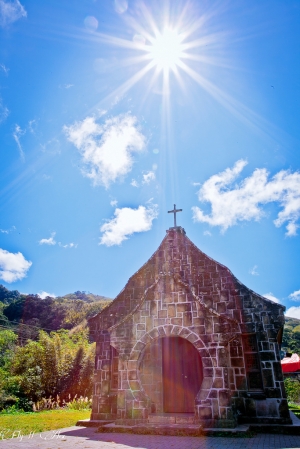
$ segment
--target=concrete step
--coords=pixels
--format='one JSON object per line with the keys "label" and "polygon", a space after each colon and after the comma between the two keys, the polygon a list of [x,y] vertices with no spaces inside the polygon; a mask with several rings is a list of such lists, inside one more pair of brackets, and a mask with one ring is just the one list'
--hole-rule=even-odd
{"label": "concrete step", "polygon": [[191,414],[180,413],[176,414],[161,413],[158,413],[154,414],[150,414],[148,418],[148,420],[150,424],[195,424],[195,417],[193,413]]}
{"label": "concrete step", "polygon": [[115,422],[113,421],[115,420],[96,420],[84,419],[86,420],[81,420],[77,421],[76,426],[90,427],[94,427],[96,428],[102,425],[103,425]]}
{"label": "concrete step", "polygon": [[249,432],[249,426],[245,425],[240,425],[235,428],[215,428],[203,429],[201,425],[197,424],[169,424],[147,423],[145,424],[141,424],[130,426],[111,424],[103,425],[98,428],[97,432],[102,433],[129,433],[136,434],[155,435],[178,436],[248,436]]}

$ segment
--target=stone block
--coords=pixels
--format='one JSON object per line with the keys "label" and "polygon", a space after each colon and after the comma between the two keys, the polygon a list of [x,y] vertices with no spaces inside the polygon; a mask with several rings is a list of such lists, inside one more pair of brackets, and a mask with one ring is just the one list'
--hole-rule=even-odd
{"label": "stone block", "polygon": [[212,386],[213,380],[212,378],[205,377],[207,378],[204,378],[201,386],[201,389],[205,389],[209,390]]}
{"label": "stone block", "polygon": [[262,375],[263,381],[265,388],[270,387],[274,387],[273,374],[271,369],[262,369]]}
{"label": "stone block", "polygon": [[283,381],[283,377],[281,363],[279,362],[274,362],[273,365],[273,369],[274,377],[275,381]]}
{"label": "stone block", "polygon": [[[159,310],[158,313],[158,318],[162,319],[163,318],[167,318],[168,314],[167,310]],[[163,323],[165,322],[161,323],[161,324],[165,324]]]}
{"label": "stone block", "polygon": [[255,417],[256,415],[256,401],[253,399],[247,399],[249,398],[245,399],[245,412],[246,416],[251,417]]}
{"label": "stone block", "polygon": [[244,367],[244,359],[240,357],[241,358],[235,357],[234,357],[230,359],[231,361],[231,366],[234,367]]}
{"label": "stone block", "polygon": [[268,416],[274,417],[278,417],[279,416],[278,405],[279,405],[277,400],[273,399],[272,400],[268,400],[266,401],[268,409]]}
{"label": "stone block", "polygon": [[235,379],[236,379],[236,386],[237,390],[243,390],[243,391],[247,390],[247,383],[246,378],[245,376],[241,376],[237,375]]}
{"label": "stone block", "polygon": [[290,416],[288,406],[287,400],[286,399],[282,399],[280,403],[279,408],[280,417],[283,418],[289,418]]}
{"label": "stone block", "polygon": [[176,306],[177,312],[190,312],[191,310],[191,304],[189,303],[178,303]]}
{"label": "stone block", "polygon": [[228,366],[228,359],[226,350],[223,348],[219,348],[218,350],[217,348],[217,352],[218,366],[220,367],[224,367]]}
{"label": "stone block", "polygon": [[128,379],[131,380],[137,380],[137,371],[135,370],[133,371],[129,371],[128,374]]}
{"label": "stone block", "polygon": [[203,369],[203,376],[206,377],[212,377],[214,374],[214,370],[213,368],[205,367]]}
{"label": "stone block", "polygon": [[190,312],[184,312],[183,315],[183,326],[190,327],[188,326],[192,326],[192,313]]}
{"label": "stone block", "polygon": [[168,310],[168,317],[171,318],[176,317],[176,307],[173,303],[172,305],[168,305],[167,312]]}
{"label": "stone block", "polygon": [[219,389],[223,388],[223,379],[221,378],[215,378],[213,382],[213,388],[215,388]]}
{"label": "stone block", "polygon": [[261,361],[274,361],[276,360],[274,351],[263,351],[261,352],[260,353],[260,357]]}
{"label": "stone block", "polygon": [[228,390],[220,390],[219,393],[219,405],[222,406],[229,406],[230,404],[230,395]]}
{"label": "stone block", "polygon": [[212,408],[210,407],[203,407],[199,406],[198,409],[198,415],[200,419],[211,419],[212,417]]}
{"label": "stone block", "polygon": [[182,328],[183,322],[182,318],[171,318],[170,320],[171,324],[178,326],[181,326]]}
{"label": "stone block", "polygon": [[267,397],[268,398],[281,398],[281,390],[278,386],[278,388],[265,388],[265,390],[264,390]]}

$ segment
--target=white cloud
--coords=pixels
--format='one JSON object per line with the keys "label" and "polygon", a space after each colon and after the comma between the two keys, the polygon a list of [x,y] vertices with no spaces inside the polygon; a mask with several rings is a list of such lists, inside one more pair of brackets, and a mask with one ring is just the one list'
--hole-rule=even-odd
{"label": "white cloud", "polygon": [[211,232],[207,230],[203,232],[203,235],[208,236],[212,236]]}
{"label": "white cloud", "polygon": [[74,84],[69,84],[71,83],[67,84],[59,85],[59,88],[68,89],[72,88],[73,86],[74,88]]}
{"label": "white cloud", "polygon": [[17,227],[13,226],[9,229],[0,229],[0,233],[10,234],[9,233],[16,230],[16,228]]}
{"label": "white cloud", "polygon": [[0,70],[2,70],[5,74],[7,76],[9,72],[9,68],[4,65],[5,64],[0,64]]}
{"label": "white cloud", "polygon": [[277,298],[274,296],[272,292],[268,292],[270,293],[263,294],[262,296],[276,303],[281,303],[281,301]]}
{"label": "white cloud", "polygon": [[138,182],[134,179],[133,178],[130,184],[132,186],[138,188],[139,186]]}
{"label": "white cloud", "polygon": [[43,152],[51,154],[59,154],[61,153],[60,142],[58,139],[54,138],[49,140],[46,143],[42,144],[40,144],[40,146]]}
{"label": "white cloud", "polygon": [[53,177],[52,179],[52,176],[45,174],[43,174],[42,177],[45,181],[52,181]]}
{"label": "white cloud", "polygon": [[150,205],[146,208],[145,206],[140,206],[136,209],[126,208],[117,208],[114,213],[115,217],[100,227],[100,230],[103,234],[100,240],[100,244],[103,244],[107,246],[120,245],[122,241],[126,240],[133,233],[149,231],[151,228],[153,219],[157,218],[158,214],[158,209],[157,205]]}
{"label": "white cloud", "polygon": [[143,184],[148,184],[152,181],[155,180],[155,173],[152,171],[150,171],[144,174],[143,175]]}
{"label": "white cloud", "polygon": [[113,207],[117,206],[118,201],[116,200],[111,200],[110,203],[111,206]]}
{"label": "white cloud", "polygon": [[277,202],[282,208],[274,222],[275,226],[279,227],[287,222],[287,236],[295,236],[298,226],[296,223],[300,216],[300,172],[293,173],[283,170],[279,172],[269,181],[267,169],[256,169],[249,177],[244,179],[239,185],[232,186],[232,184],[240,174],[247,163],[245,160],[239,160],[233,167],[213,176],[204,182],[198,193],[198,197],[201,202],[209,202],[211,205],[211,215],[206,214],[198,207],[192,207],[194,221],[208,223],[213,226],[220,226],[223,231],[241,221],[259,220],[264,215],[263,210],[258,206],[271,202]]}
{"label": "white cloud", "polygon": [[296,291],[295,291],[289,295],[289,298],[293,300],[294,301],[300,301],[300,290]]}
{"label": "white cloud", "polygon": [[26,133],[26,131],[21,129],[19,125],[17,123],[15,126],[15,129],[13,133],[14,140],[16,141],[19,151],[20,155],[22,160],[26,159],[25,158],[24,152],[20,141],[20,137]]}
{"label": "white cloud", "polygon": [[259,273],[257,271],[258,266],[256,265],[254,265],[249,271],[250,274],[253,275],[259,275]]}
{"label": "white cloud", "polygon": [[34,118],[32,121],[31,119],[28,123],[28,129],[30,133],[35,134],[35,130],[37,126],[37,122]]}
{"label": "white cloud", "polygon": [[2,99],[0,97],[0,123],[4,121],[5,121],[9,114],[9,111],[7,107],[3,105]]}
{"label": "white cloud", "polygon": [[12,1],[4,0],[0,0],[0,25],[3,26],[9,25],[9,24],[14,22],[23,17],[27,17],[27,13],[25,9],[18,0],[10,0]]}
{"label": "white cloud", "polygon": [[111,183],[124,176],[131,171],[133,163],[133,153],[143,151],[145,147],[145,138],[138,128],[136,118],[129,113],[125,115],[120,115],[106,120],[103,125],[97,124],[94,117],[88,117],[81,122],[77,122],[73,125],[68,127],[64,125],[64,130],[67,136],[68,140],[74,144],[81,154],[84,166],[83,174],[93,180],[94,185],[103,184],[107,189]]}
{"label": "white cloud", "polygon": [[1,279],[8,283],[14,282],[22,279],[26,276],[28,271],[32,264],[32,262],[25,259],[22,253],[18,252],[19,253],[11,253],[7,251],[0,248],[0,279]]}
{"label": "white cloud", "polygon": [[47,291],[40,291],[38,294],[38,295],[41,299],[45,299],[47,297],[55,298],[56,296],[55,294],[46,292]]}
{"label": "white cloud", "polygon": [[47,245],[55,245],[56,243],[55,239],[54,238],[56,234],[56,232],[52,232],[51,235],[51,237],[47,239],[45,238],[41,239],[39,242],[40,245],[46,244]]}
{"label": "white cloud", "polygon": [[298,307],[293,306],[286,310],[285,315],[288,317],[300,319],[300,306]]}
{"label": "white cloud", "polygon": [[68,244],[63,245],[60,241],[58,244],[60,247],[67,248],[77,248],[78,244],[76,244],[72,242]]}

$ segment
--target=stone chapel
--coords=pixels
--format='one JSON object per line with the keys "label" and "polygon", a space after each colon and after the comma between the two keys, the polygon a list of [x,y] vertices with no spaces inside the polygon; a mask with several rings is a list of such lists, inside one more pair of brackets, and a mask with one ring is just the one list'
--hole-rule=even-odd
{"label": "stone chapel", "polygon": [[259,423],[286,424],[291,423],[284,386],[279,353],[284,322],[284,307],[261,296],[243,285],[228,269],[199,250],[186,235],[185,231],[180,225],[169,228],[159,247],[148,261],[130,278],[125,287],[110,305],[97,315],[89,320],[90,331],[96,343],[96,352],[93,402],[91,420],[111,420],[120,425],[130,425],[147,423],[151,417],[161,414],[187,414],[204,427],[235,427],[237,423]]}

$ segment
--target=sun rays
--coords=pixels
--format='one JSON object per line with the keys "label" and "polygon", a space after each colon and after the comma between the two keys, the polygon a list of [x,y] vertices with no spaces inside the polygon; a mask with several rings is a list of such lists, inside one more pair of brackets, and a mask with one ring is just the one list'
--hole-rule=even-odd
{"label": "sun rays", "polygon": [[174,70],[175,66],[178,65],[183,55],[183,51],[182,38],[177,31],[172,29],[166,28],[163,33],[158,35],[153,41],[149,47],[149,57],[153,62],[158,69],[168,71],[172,68]]}

